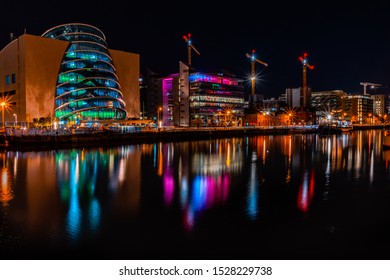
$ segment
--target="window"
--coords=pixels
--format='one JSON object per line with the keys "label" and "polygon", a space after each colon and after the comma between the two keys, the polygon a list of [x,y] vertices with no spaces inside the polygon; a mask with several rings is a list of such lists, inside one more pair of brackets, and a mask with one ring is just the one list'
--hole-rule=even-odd
{"label": "window", "polygon": [[16,75],[14,72],[12,75],[11,82],[12,80],[12,84],[15,84],[16,82]]}
{"label": "window", "polygon": [[6,78],[6,85],[10,85],[11,79],[10,80],[10,75],[7,75]]}

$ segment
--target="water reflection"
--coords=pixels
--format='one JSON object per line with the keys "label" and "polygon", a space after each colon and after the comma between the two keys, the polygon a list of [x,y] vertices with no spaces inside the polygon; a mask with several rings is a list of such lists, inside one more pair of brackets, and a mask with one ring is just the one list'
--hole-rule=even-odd
{"label": "water reflection", "polygon": [[[201,211],[223,203],[228,199],[230,184],[230,175],[239,174],[243,166],[242,139],[221,139],[213,141],[201,141],[190,143],[172,143],[155,145],[153,149],[159,149],[152,154],[158,155],[158,159],[153,159],[153,162],[157,162],[157,175],[162,174],[162,180],[165,205],[168,207],[172,205],[175,198],[175,194],[179,194],[180,205],[183,212],[183,225],[187,230],[191,230],[195,224],[197,216]],[[179,159],[174,158],[176,153]]]}
{"label": "water reflection", "polygon": [[[139,183],[134,187],[124,185],[129,182],[139,181],[136,178],[140,174],[131,170],[139,171],[139,159],[140,153],[133,148],[116,148],[118,149],[100,150],[81,150],[61,151],[56,153],[56,173],[57,183],[61,200],[67,207],[66,222],[66,229],[70,238],[75,240],[79,239],[83,230],[92,233],[98,232],[101,222],[102,200],[104,201],[106,197],[114,198],[122,194],[121,189],[128,193],[127,187],[136,191],[130,193],[131,196],[136,195],[135,199],[129,196],[128,201],[131,205],[138,203],[139,195]],[[127,166],[130,161],[132,166]],[[119,199],[125,199],[126,196]],[[100,199],[103,195],[104,199]]]}
{"label": "water reflection", "polygon": [[309,208],[309,206],[313,198],[314,194],[315,181],[314,170],[312,169],[311,171],[305,170],[304,174],[303,175],[302,182],[299,188],[298,197],[298,208],[303,212],[308,212]]}
{"label": "water reflection", "polygon": [[260,185],[257,172],[257,155],[256,151],[252,151],[252,161],[250,169],[250,177],[248,187],[247,208],[247,214],[249,218],[253,220],[257,218],[259,211],[259,187]]}
{"label": "water reflection", "polygon": [[3,207],[7,207],[10,200],[11,201],[14,197],[14,195],[12,190],[11,173],[8,167],[7,166],[6,159],[7,161],[6,153],[2,153],[1,155],[2,161],[2,165],[1,172],[0,177],[1,175],[0,184],[0,202],[2,203]]}

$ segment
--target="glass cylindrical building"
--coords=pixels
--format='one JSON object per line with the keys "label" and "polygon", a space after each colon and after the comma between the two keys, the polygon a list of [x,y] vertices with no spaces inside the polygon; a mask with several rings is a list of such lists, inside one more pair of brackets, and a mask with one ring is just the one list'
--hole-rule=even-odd
{"label": "glass cylindrical building", "polygon": [[65,53],[59,70],[55,95],[55,103],[54,107],[55,117],[64,123],[78,123],[83,120],[119,120],[126,119],[127,114],[125,108],[123,97],[114,65],[108,49],[105,36],[102,31],[95,27],[90,25],[79,23],[70,23],[57,26],[48,30],[42,34],[43,37],[71,42],[70,43]]}

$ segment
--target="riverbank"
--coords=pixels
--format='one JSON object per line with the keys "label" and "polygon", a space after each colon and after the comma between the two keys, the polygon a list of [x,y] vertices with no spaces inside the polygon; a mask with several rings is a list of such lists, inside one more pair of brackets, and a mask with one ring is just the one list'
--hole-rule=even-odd
{"label": "riverbank", "polygon": [[88,147],[93,146],[129,144],[178,141],[198,140],[215,138],[238,137],[256,135],[281,135],[301,133],[317,133],[317,127],[285,127],[245,127],[223,128],[167,128],[148,130],[143,130],[135,132],[122,133],[113,131],[94,131],[92,132],[78,131],[63,133],[44,131],[40,133],[31,134],[25,131],[21,133],[17,132],[9,133],[6,135],[2,135],[2,146],[11,149],[57,148]]}
{"label": "riverbank", "polygon": [[[259,135],[280,135],[299,134],[318,133],[318,126],[292,126],[270,127],[266,127],[237,127],[227,128],[223,127],[207,128],[168,128],[141,130],[136,132],[130,132],[124,133],[112,131],[64,131],[67,133],[56,131],[42,131],[38,133],[31,134],[31,131],[13,131],[1,135],[0,141],[2,148],[17,150],[48,149],[65,148],[94,147],[144,143],[183,141],[194,140],[202,140],[232,137],[239,137]],[[390,125],[354,125],[352,130],[377,129],[390,128]]]}

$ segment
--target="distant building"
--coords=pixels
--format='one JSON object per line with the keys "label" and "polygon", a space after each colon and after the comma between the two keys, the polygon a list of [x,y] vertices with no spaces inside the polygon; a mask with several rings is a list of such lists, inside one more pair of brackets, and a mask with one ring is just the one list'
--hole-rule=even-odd
{"label": "distant building", "polygon": [[180,61],[179,68],[179,89],[174,96],[175,104],[175,112],[174,125],[181,127],[189,127],[191,124],[190,101],[190,82],[189,78],[190,74],[190,70],[188,65]]}
{"label": "distant building", "polygon": [[388,99],[387,95],[383,94],[374,94],[376,95],[371,95],[371,97],[373,100],[373,111],[374,115],[379,116],[379,117],[383,116],[388,113],[387,112],[388,103]]}
{"label": "distant building", "polygon": [[287,88],[285,92],[285,97],[287,106],[291,108],[300,108],[301,106],[301,88]]}
{"label": "distant building", "polygon": [[162,101],[161,106],[158,111],[158,112],[162,114],[158,116],[162,122],[162,126],[174,126],[175,124],[174,120],[178,121],[180,119],[180,115],[178,114],[175,115],[175,97],[179,91],[179,74],[173,74],[173,75],[159,79],[161,81],[161,85]]}
{"label": "distant building", "polygon": [[305,94],[301,87],[298,88],[287,88],[285,92],[285,96],[287,107],[291,109],[297,109],[297,118],[300,123],[313,123],[313,115],[311,105],[311,87],[306,87]]}
{"label": "distant building", "polygon": [[271,111],[278,111],[286,106],[286,103],[284,98],[274,99],[276,98],[272,98],[268,99],[264,99],[263,102],[263,109],[267,109]]}
{"label": "distant building", "polygon": [[139,78],[139,54],[109,49],[107,45],[105,35],[97,28],[87,24],[75,23],[69,23],[49,29],[40,36],[25,34],[15,39],[0,51],[0,95],[16,103],[12,110],[5,112],[5,122],[13,121],[13,114],[16,114],[21,124],[31,123],[36,118],[55,118],[65,124],[71,124],[88,121],[123,120],[130,117],[139,117],[140,113]]}
{"label": "distant building", "polygon": [[149,69],[144,73],[146,74],[142,76],[143,80],[143,87],[140,92],[141,98],[141,111],[148,119],[157,120],[158,114],[158,107],[162,106],[161,83],[161,79],[163,75],[154,72]]}
{"label": "distant building", "polygon": [[312,92],[311,97],[311,107],[315,111],[316,121],[317,124],[321,118],[326,118],[326,115],[331,114],[333,118],[337,119],[342,118],[346,118],[350,120],[351,116],[346,114],[345,110],[343,108],[342,98],[346,97],[347,93],[341,90],[333,90],[329,91],[324,91]]}
{"label": "distant building", "polygon": [[248,103],[245,107],[245,108],[248,113],[255,113],[263,107],[264,96],[263,94],[255,93],[252,95],[254,96],[250,95],[249,94],[248,99],[247,103]]}
{"label": "distant building", "polygon": [[367,123],[371,123],[373,115],[373,99],[368,95],[348,95],[343,97],[342,101],[343,105],[342,106],[343,110],[346,114],[346,116],[350,117],[352,122],[360,124]]}

